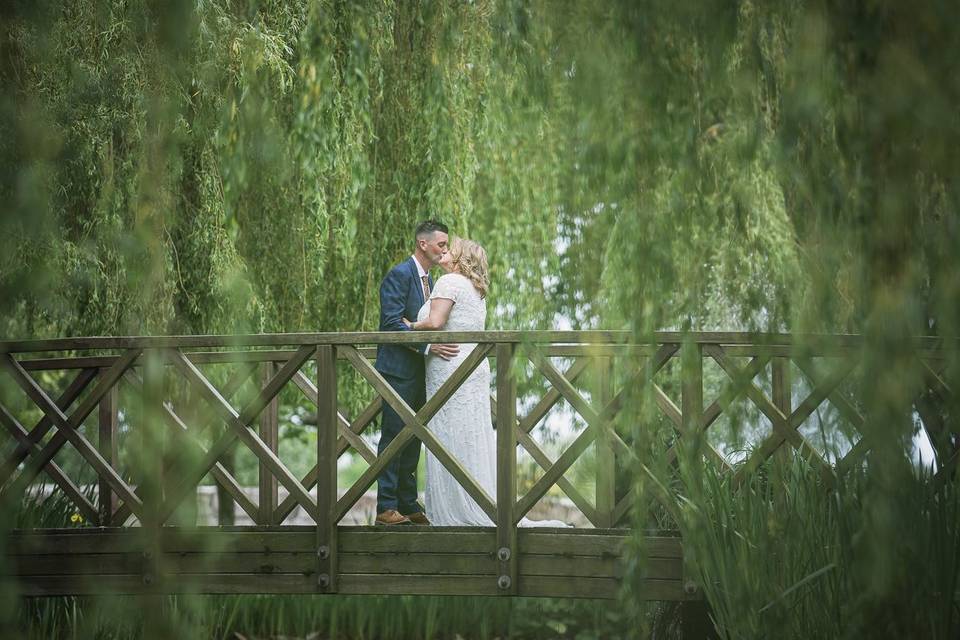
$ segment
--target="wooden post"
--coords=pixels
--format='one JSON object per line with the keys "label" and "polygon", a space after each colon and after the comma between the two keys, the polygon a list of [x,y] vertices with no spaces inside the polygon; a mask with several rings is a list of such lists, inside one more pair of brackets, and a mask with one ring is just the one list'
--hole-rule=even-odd
{"label": "wooden post", "polygon": [[[99,424],[98,447],[100,453],[111,466],[115,467],[119,458],[117,430],[118,426],[118,386],[114,385],[101,400],[99,404]],[[118,505],[117,496],[111,491],[109,483],[104,479],[100,477],[98,489],[98,517],[100,526],[110,526],[112,515]]]}
{"label": "wooden post", "polygon": [[[699,434],[703,411],[703,353],[701,344],[686,342],[681,349],[681,425],[682,437],[687,438],[689,444],[694,444]],[[694,442],[690,442],[691,437]]]}
{"label": "wooden post", "polygon": [[776,407],[782,411],[785,415],[789,416],[792,411],[791,394],[791,380],[789,368],[789,359],[782,357],[776,357],[772,359],[772,384],[773,402]]}
{"label": "wooden post", "polygon": [[[781,357],[772,358],[772,395],[773,403],[784,415],[789,417],[792,412],[792,392],[789,365],[789,359]],[[778,482],[783,486],[784,478],[785,464],[789,463],[791,456],[791,447],[788,441],[784,440],[773,456],[774,467]]]}
{"label": "wooden post", "polygon": [[[236,503],[230,493],[220,485],[216,484],[217,502],[217,522],[219,526],[233,526],[235,522]],[[225,471],[232,476],[235,472],[236,452],[236,447],[231,447],[221,456],[220,461]],[[212,440],[215,441],[215,434]]]}
{"label": "wooden post", "polygon": [[158,350],[146,350],[144,354],[143,410],[139,442],[141,449],[137,458],[140,463],[140,473],[143,486],[143,528],[158,528],[162,523],[158,521],[159,511],[163,498],[162,492],[163,482],[162,474],[165,449],[163,445],[164,426],[162,417],[164,392],[164,369],[163,354]]}
{"label": "wooden post", "polygon": [[[615,486],[615,472],[616,460],[611,437],[612,423],[599,430],[596,442],[596,459],[597,469],[595,495],[596,510],[598,519],[597,527],[609,528],[613,526],[613,511],[616,503]],[[613,359],[609,357],[596,357],[598,374],[597,395],[599,401],[598,410],[612,400],[612,369]]]}
{"label": "wooden post", "polygon": [[519,552],[515,520],[517,469],[516,397],[517,391],[516,382],[511,374],[511,366],[515,352],[515,344],[505,343],[496,346],[497,368],[497,518],[497,586],[502,595],[516,595],[518,591],[518,566]]}
{"label": "wooden post", "polygon": [[162,595],[162,525],[159,514],[163,499],[163,459],[164,455],[162,415],[164,392],[164,364],[163,353],[158,350],[145,350],[144,357],[143,412],[140,426],[141,434],[139,441],[142,448],[138,457],[141,464],[141,477],[143,485],[143,511],[142,532],[143,538],[142,571],[144,616],[143,621],[143,637],[148,639],[168,637],[169,625],[169,611],[166,605],[166,598]]}
{"label": "wooden post", "polygon": [[[772,395],[773,403],[784,415],[789,417],[792,412],[792,382],[789,367],[789,359],[781,357],[772,358]],[[785,439],[784,444],[790,445]]]}
{"label": "wooden post", "polygon": [[716,630],[710,617],[710,609],[706,600],[700,599],[681,601],[679,606],[680,612],[680,637],[684,640],[714,640],[720,637]]}
{"label": "wooden post", "polygon": [[[259,502],[258,525],[272,525],[280,523],[272,521],[278,500],[278,482],[262,460],[259,466]],[[269,402],[260,415],[260,436],[264,443],[274,454],[278,454],[279,393]],[[265,362],[262,366],[262,379],[264,387],[269,382],[278,370],[276,364],[272,362]]]}
{"label": "wooden post", "polygon": [[337,592],[337,523],[334,515],[337,502],[337,446],[338,424],[336,358],[336,347],[329,345],[322,345],[317,348],[317,428],[318,432],[317,445],[318,460],[316,530],[317,576],[317,590],[324,593]]}
{"label": "wooden post", "polygon": [[[686,446],[680,447],[681,455],[686,457],[688,462],[693,463],[702,458],[698,444],[699,438],[704,437],[700,430],[703,412],[703,348],[701,343],[685,342],[681,348],[681,438],[687,439]],[[680,606],[681,638],[713,638],[717,637],[709,616],[709,610],[705,600],[683,601]],[[696,585],[692,584],[685,588],[697,591]],[[696,456],[696,460],[689,457]]]}

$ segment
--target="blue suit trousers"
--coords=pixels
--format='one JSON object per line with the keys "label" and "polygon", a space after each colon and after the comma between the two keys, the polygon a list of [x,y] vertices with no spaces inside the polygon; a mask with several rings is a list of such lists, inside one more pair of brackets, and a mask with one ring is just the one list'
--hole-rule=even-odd
{"label": "blue suit trousers", "polygon": [[[384,469],[378,477],[377,513],[381,513],[387,510],[394,509],[405,515],[424,511],[417,501],[418,496],[416,474],[420,456],[421,442],[418,438],[412,438]],[[425,387],[422,378],[403,379],[383,373],[384,378],[416,413],[425,403]],[[378,446],[378,457],[386,448],[403,428],[403,422],[400,417],[388,404],[384,402],[382,413],[381,434]]]}

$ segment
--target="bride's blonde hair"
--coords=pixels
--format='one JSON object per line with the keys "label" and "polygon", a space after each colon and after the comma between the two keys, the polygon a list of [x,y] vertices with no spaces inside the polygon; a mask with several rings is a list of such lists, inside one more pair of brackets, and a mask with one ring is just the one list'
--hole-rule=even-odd
{"label": "bride's blonde hair", "polygon": [[488,264],[486,253],[482,246],[473,241],[461,238],[454,238],[449,249],[453,264],[461,274],[469,279],[483,299],[486,295],[489,287]]}

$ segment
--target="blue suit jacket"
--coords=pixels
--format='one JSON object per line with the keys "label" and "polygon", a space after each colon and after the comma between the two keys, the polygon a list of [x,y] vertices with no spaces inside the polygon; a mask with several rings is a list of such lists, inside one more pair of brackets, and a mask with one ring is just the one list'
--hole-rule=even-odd
{"label": "blue suit jacket", "polygon": [[[422,284],[414,258],[410,258],[391,269],[382,281],[380,288],[380,331],[410,331],[402,321],[404,317],[411,321],[415,320],[424,300]],[[375,367],[381,373],[404,379],[423,379],[425,366],[424,355],[425,344],[399,345],[380,344],[378,349]],[[431,276],[429,282],[432,290],[433,281]]]}

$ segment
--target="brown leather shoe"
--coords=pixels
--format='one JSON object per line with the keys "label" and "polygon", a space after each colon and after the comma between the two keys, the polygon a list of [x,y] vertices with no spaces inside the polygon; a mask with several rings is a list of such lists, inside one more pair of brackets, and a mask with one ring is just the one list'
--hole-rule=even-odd
{"label": "brown leather shoe", "polygon": [[407,514],[406,516],[412,524],[417,525],[421,525],[428,526],[431,524],[424,512],[415,512],[417,513]]}
{"label": "brown leather shoe", "polygon": [[409,524],[412,522],[408,517],[401,514],[397,510],[390,509],[377,515],[375,521],[375,525],[402,525]]}

